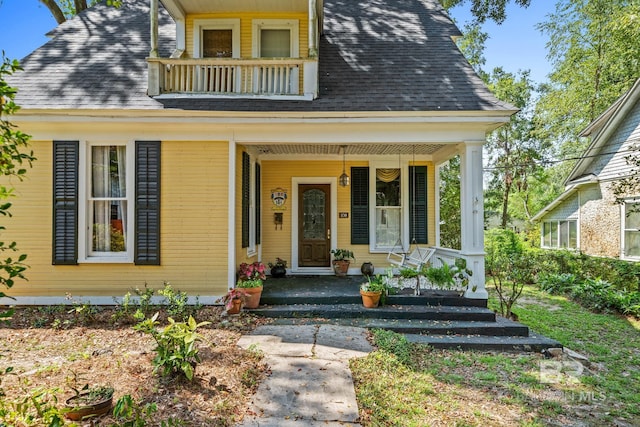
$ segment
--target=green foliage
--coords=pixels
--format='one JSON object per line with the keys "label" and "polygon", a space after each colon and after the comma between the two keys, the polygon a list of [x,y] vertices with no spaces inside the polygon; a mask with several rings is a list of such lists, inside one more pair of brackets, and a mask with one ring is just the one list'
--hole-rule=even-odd
{"label": "green foliage", "polygon": [[513,317],[512,310],[513,306],[521,295],[525,285],[533,283],[536,273],[536,265],[530,254],[526,253],[519,237],[513,231],[501,229],[494,229],[485,234],[485,249],[487,254],[485,260],[487,274],[491,277],[499,298],[501,314],[506,317]]}
{"label": "green foliage", "polygon": [[[24,396],[14,396],[8,397],[0,395],[0,426],[38,426],[57,427],[65,425],[64,411],[58,408],[57,389],[50,389],[36,388],[28,391]],[[11,373],[9,367],[4,374]]]}
{"label": "green foliage", "polygon": [[333,249],[329,252],[334,255],[334,260],[340,261],[341,260],[346,260],[355,259],[354,253],[352,251],[345,249]]}
{"label": "green foliage", "polygon": [[548,274],[540,275],[537,282],[540,289],[553,294],[562,294],[568,292],[578,283],[579,279],[575,274],[569,273],[563,273],[559,274]]}
{"label": "green foliage", "polygon": [[[506,18],[506,10],[507,6],[510,2],[510,0],[440,0],[440,2],[443,6],[447,10],[453,7],[469,3],[471,3],[471,12],[478,22],[482,23],[487,20],[491,20],[499,24],[503,23]],[[514,4],[527,8],[530,4],[531,0],[514,0]]]}
{"label": "green foliage", "polygon": [[412,346],[404,335],[387,330],[377,329],[373,330],[373,334],[375,342],[379,349],[388,353],[395,355],[398,361],[405,365],[411,364]]}
{"label": "green foliage", "polygon": [[440,227],[440,241],[442,247],[461,250],[461,219],[460,196],[460,156],[454,156],[445,164],[440,167],[440,186],[439,190],[440,208],[440,216],[441,220]]}
{"label": "green foliage", "polygon": [[156,342],[156,356],[153,360],[154,372],[159,372],[164,376],[173,376],[181,374],[189,380],[193,379],[195,368],[199,360],[197,343],[202,340],[202,336],[196,332],[197,328],[211,323],[205,322],[196,323],[193,317],[189,317],[188,322],[175,322],[173,318],[168,318],[169,324],[159,332],[158,328],[158,312],[153,317],[144,319],[137,324],[134,329],[151,335]]}
{"label": "green foliage", "polygon": [[441,289],[451,290],[459,288],[466,288],[470,277],[472,275],[472,271],[466,268],[466,261],[461,258],[456,259],[454,264],[450,265],[446,262],[439,258],[441,265],[440,267],[431,266],[423,267],[421,274],[425,276],[431,283]]}
{"label": "green foliage", "polygon": [[187,293],[183,291],[174,290],[168,282],[165,282],[163,289],[156,291],[160,296],[164,297],[165,301],[164,305],[169,316],[180,321],[187,321],[189,317],[195,315],[201,307],[196,298],[196,303],[193,305],[189,305]]}
{"label": "green foliage", "polygon": [[[550,82],[544,86],[537,106],[538,114],[545,124],[543,132],[551,136],[561,144],[557,156],[561,158],[574,158],[582,153],[586,144],[578,136],[579,132],[611,105],[620,95],[630,88],[637,77],[640,69],[640,42],[638,20],[638,3],[625,0],[588,0],[570,1],[557,1],[555,13],[548,15],[547,20],[538,27],[549,39],[547,45],[549,58],[554,67],[549,77]],[[566,162],[560,166],[564,178],[571,169],[574,162]]]}
{"label": "green foliage", "polygon": [[137,402],[135,400],[131,395],[127,394],[119,398],[115,404],[113,410],[113,415],[119,422],[110,427],[144,427],[154,425],[152,418],[153,414],[158,411],[156,403],[146,403],[144,406]]}
{"label": "green foliage", "polygon": [[380,305],[384,305],[386,301],[386,296],[388,288],[387,283],[387,276],[382,276],[380,274],[376,275],[367,277],[367,282],[363,283],[360,287],[361,290],[367,292],[381,292]]}
{"label": "green foliage", "polygon": [[[0,176],[7,178],[2,182],[10,182],[10,178],[16,178],[22,180],[27,170],[24,166],[28,165],[30,167],[35,158],[32,151],[28,153],[23,152],[28,146],[29,136],[16,129],[16,126],[9,121],[9,117],[17,112],[19,108],[14,101],[16,90],[7,84],[5,77],[11,75],[20,69],[18,61],[6,59],[3,53],[0,65]],[[15,256],[3,256],[0,260],[0,289],[4,288],[9,289],[14,285],[16,279],[27,280],[23,273],[29,267],[23,262],[27,259],[27,254],[19,254]],[[0,188],[0,216],[11,217],[10,207],[13,205],[5,200],[13,196],[13,189],[3,184]],[[0,253],[13,253],[18,252],[17,243],[0,241]],[[1,314],[0,318],[7,318],[11,313]],[[1,289],[0,298],[7,296]],[[7,228],[0,225],[0,232]]]}

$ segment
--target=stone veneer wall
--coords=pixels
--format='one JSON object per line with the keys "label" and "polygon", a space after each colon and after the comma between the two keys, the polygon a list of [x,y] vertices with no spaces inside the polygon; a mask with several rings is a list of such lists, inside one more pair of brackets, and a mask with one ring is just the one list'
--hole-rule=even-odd
{"label": "stone veneer wall", "polygon": [[579,227],[581,251],[589,255],[612,257],[616,258],[620,256],[621,206],[614,203],[614,197],[610,189],[610,183],[600,183],[580,190],[580,223]]}

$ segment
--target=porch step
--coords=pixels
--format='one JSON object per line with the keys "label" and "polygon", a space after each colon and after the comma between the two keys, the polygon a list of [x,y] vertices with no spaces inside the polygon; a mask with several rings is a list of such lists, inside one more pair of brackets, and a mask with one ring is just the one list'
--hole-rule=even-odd
{"label": "porch step", "polygon": [[404,334],[410,342],[429,345],[435,348],[444,349],[471,350],[492,351],[509,351],[540,352],[545,349],[552,348],[562,348],[562,345],[556,341],[530,332],[528,336],[496,336],[474,335],[438,335]]}
{"label": "porch step", "polygon": [[[446,306],[459,307],[487,307],[487,300],[462,298],[458,296],[436,295],[426,293],[420,296],[410,295],[388,295],[386,304],[393,305]],[[261,300],[261,304],[270,305],[297,305],[308,304],[325,305],[348,304],[361,304],[362,300],[359,293],[351,295],[324,295],[320,294],[308,295],[266,295],[263,293]]]}
{"label": "porch step", "polygon": [[500,319],[495,322],[479,321],[450,321],[428,320],[383,319],[367,318],[341,318],[337,319],[317,318],[276,318],[272,319],[272,324],[283,325],[324,324],[332,324],[344,326],[353,326],[371,329],[385,329],[404,334],[435,335],[475,335],[526,337],[529,333],[529,328],[521,324],[504,319]]}
{"label": "porch step", "polygon": [[329,318],[333,319],[346,318],[373,319],[402,319],[448,321],[473,321],[496,322],[496,314],[487,308],[479,307],[435,306],[417,305],[386,305],[373,309],[368,309],[363,306],[360,301],[356,304],[298,304],[263,306],[249,311],[254,314],[261,316],[275,318]]}

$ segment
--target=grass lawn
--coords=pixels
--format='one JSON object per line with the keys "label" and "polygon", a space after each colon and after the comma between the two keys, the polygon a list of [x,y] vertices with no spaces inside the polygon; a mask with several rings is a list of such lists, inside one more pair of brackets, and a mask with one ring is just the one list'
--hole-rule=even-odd
{"label": "grass lawn", "polygon": [[[362,359],[354,359],[351,363],[363,425],[368,426],[579,426],[640,426],[640,321],[611,314],[595,314],[560,296],[553,296],[527,287],[515,310],[521,321],[535,331],[557,340],[567,347],[588,357],[590,363],[586,367],[566,359],[546,359],[540,354],[436,350],[425,346],[409,344],[402,336],[378,330],[375,334],[379,350]],[[541,370],[546,373],[562,373],[552,377],[540,375]]]}

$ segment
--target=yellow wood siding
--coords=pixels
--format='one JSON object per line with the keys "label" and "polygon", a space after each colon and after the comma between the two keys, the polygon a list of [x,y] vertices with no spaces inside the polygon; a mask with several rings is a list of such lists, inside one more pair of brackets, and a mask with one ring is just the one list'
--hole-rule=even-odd
{"label": "yellow wood siding", "polygon": [[[292,216],[298,214],[292,211],[292,204],[293,192],[298,189],[292,188],[292,177],[338,177],[342,172],[342,161],[282,161],[264,160],[262,164],[262,198],[263,202],[262,217],[263,222],[262,233],[262,258],[265,262],[274,261],[276,257],[285,258],[288,262],[288,267],[292,266],[291,252],[292,226]],[[350,243],[351,236],[350,187],[337,186],[337,212],[349,212],[349,218],[337,218],[337,247],[342,248],[348,248],[354,252],[356,259],[352,266],[358,266],[367,261],[373,262],[377,268],[387,267],[386,254],[373,254],[369,252],[369,245],[354,245]],[[417,166],[428,165],[428,233],[429,245],[435,245],[435,168],[431,162],[416,162]],[[282,229],[274,227],[271,191],[279,187],[286,189],[288,196]],[[369,166],[368,161],[346,161],[346,167],[348,174],[351,167],[364,166]]]}
{"label": "yellow wood siding", "polygon": [[186,43],[186,53],[187,57],[194,58],[194,20],[205,19],[240,19],[241,45],[240,58],[251,58],[253,38],[252,31],[252,21],[258,19],[270,19],[297,20],[299,24],[299,52],[301,58],[308,58],[308,21],[307,14],[301,13],[257,13],[247,12],[242,14],[232,13],[220,13],[189,15],[186,20],[186,35],[185,39]]}
{"label": "yellow wood siding", "polygon": [[29,282],[18,281],[9,293],[14,296],[62,296],[68,293],[75,295],[122,295],[133,288],[147,285],[155,289],[161,288],[164,282],[170,282],[173,287],[195,295],[220,295],[227,290],[227,236],[228,224],[227,193],[228,171],[227,162],[219,160],[228,158],[228,142],[162,142],[161,223],[161,266],[138,266],[131,264],[82,264],[75,266],[51,266],[52,218],[52,141],[31,141],[37,159],[25,182],[15,182],[17,199],[13,200],[13,217],[4,222],[8,228],[2,239],[17,240],[21,251],[28,254],[27,262],[31,267],[26,273]]}

